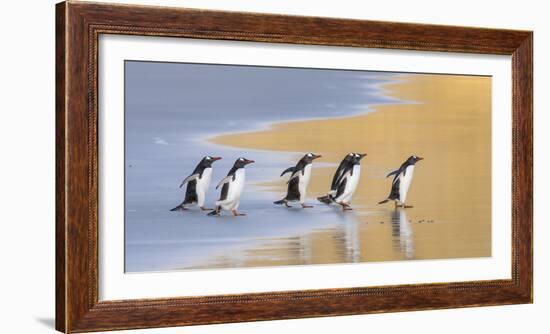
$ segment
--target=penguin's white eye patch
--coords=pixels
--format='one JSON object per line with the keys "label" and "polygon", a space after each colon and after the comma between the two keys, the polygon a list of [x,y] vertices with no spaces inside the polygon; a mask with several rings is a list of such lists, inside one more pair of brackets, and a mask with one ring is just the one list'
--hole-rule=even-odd
{"label": "penguin's white eye patch", "polygon": [[349,154],[350,157],[355,155],[352,153]]}
{"label": "penguin's white eye patch", "polygon": [[243,161],[245,160],[241,157],[240,159],[239,157],[239,161]]}
{"label": "penguin's white eye patch", "polygon": [[314,155],[311,153],[306,154],[310,157],[312,157]]}
{"label": "penguin's white eye patch", "polygon": [[209,156],[206,157],[207,160],[211,160],[212,158]]}

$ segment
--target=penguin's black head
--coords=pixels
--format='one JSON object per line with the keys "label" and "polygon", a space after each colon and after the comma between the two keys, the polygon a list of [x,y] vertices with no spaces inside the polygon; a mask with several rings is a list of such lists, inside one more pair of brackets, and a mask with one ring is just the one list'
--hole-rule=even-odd
{"label": "penguin's black head", "polygon": [[200,161],[199,165],[205,168],[211,167],[213,162],[214,162],[221,159],[221,157],[206,156]]}
{"label": "penguin's black head", "polygon": [[253,160],[249,160],[243,157],[241,157],[237,159],[234,164],[234,167],[238,168],[242,168],[248,164],[256,162]]}
{"label": "penguin's black head", "polygon": [[413,165],[417,162],[424,159],[424,158],[416,156],[417,155],[413,155],[409,157],[406,162],[408,166],[409,165]]}
{"label": "penguin's black head", "polygon": [[359,164],[362,158],[363,159],[367,154],[365,153],[349,153],[353,155],[352,158],[353,163],[355,164]]}
{"label": "penguin's black head", "polygon": [[361,159],[367,155],[365,152],[364,154],[358,153],[353,152],[348,154],[347,154],[343,160],[343,163],[346,163],[354,165],[355,164],[359,164]]}
{"label": "penguin's black head", "polygon": [[354,162],[356,158],[356,154],[354,153],[350,153],[348,154],[347,154],[343,160],[343,162],[352,163]]}
{"label": "penguin's black head", "polygon": [[302,159],[303,160],[307,163],[311,163],[314,160],[323,156],[312,153],[307,153],[307,155],[306,153]]}

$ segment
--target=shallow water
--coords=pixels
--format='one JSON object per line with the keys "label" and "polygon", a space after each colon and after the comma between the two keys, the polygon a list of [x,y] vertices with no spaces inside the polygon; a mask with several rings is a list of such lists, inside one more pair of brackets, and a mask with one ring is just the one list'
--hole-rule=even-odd
{"label": "shallow water", "polygon": [[[226,213],[220,217],[209,217],[198,210],[183,212],[169,212],[164,205],[145,207],[138,211],[128,212],[127,218],[133,228],[127,228],[126,271],[160,271],[174,269],[251,267],[258,266],[323,264],[334,263],[352,263],[372,261],[411,260],[478,256],[485,251],[487,242],[483,237],[487,232],[459,227],[460,219],[447,219],[444,211],[409,208],[363,208],[356,207],[356,211],[343,212],[339,207],[316,204],[312,209],[286,208],[270,205],[274,194],[250,191],[257,196],[256,201],[243,202],[241,211],[246,213],[247,217],[234,217]],[[145,212],[149,212],[154,218],[148,219]],[[481,237],[476,244],[476,235]]]}

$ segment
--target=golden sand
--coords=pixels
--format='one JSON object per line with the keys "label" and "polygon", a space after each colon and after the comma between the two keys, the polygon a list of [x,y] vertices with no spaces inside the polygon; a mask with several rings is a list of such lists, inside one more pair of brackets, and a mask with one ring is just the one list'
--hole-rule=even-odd
{"label": "golden sand", "polygon": [[[389,233],[390,225],[379,223],[388,220],[393,211],[393,204],[377,205],[378,201],[385,199],[389,192],[391,179],[385,179],[385,174],[399,167],[406,158],[413,154],[426,158],[418,163],[407,200],[414,208],[406,211],[412,232],[413,258],[420,259],[491,256],[491,78],[478,76],[436,75],[419,74],[401,77],[400,82],[385,85],[386,93],[409,103],[377,105],[374,111],[363,115],[344,118],[288,122],[275,124],[268,130],[219,136],[211,139],[213,143],[245,149],[293,152],[314,152],[323,155],[323,161],[337,164],[347,152],[359,152],[369,154],[363,161],[361,180],[352,203],[357,215],[364,216],[364,226],[359,227],[360,261],[377,261],[403,259],[395,251],[395,233]],[[308,236],[312,263],[328,263],[349,262],[339,250],[332,231],[320,231]],[[327,192],[335,168],[315,168],[315,164],[308,192],[308,202],[318,205],[314,198]],[[284,194],[285,179],[275,179],[267,184],[280,195]],[[284,262],[250,262],[248,266],[300,263],[289,254]],[[422,239],[435,239],[440,241],[423,243]],[[431,224],[421,224],[421,220],[434,220]],[[301,157],[297,154],[296,161]]]}

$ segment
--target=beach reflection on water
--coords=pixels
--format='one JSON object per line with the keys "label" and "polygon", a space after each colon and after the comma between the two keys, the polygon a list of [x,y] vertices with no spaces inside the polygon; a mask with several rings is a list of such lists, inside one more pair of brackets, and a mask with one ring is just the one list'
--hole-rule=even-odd
{"label": "beach reflection on water", "polygon": [[[356,263],[370,261],[403,260],[411,260],[415,258],[413,224],[420,224],[429,220],[423,219],[415,222],[408,220],[407,209],[399,208],[392,210],[380,210],[367,215],[350,212],[343,212],[334,207],[321,207],[324,216],[331,216],[320,221],[331,220],[334,226],[314,228],[308,233],[285,237],[264,238],[261,243],[248,249],[236,250],[212,257],[202,264],[191,268],[215,268],[252,267],[282,265],[296,265],[346,263]],[[281,213],[293,215],[298,219],[304,212],[297,209]],[[375,240],[375,245],[368,245],[369,239]],[[387,239],[391,239],[391,243],[385,243]]]}

